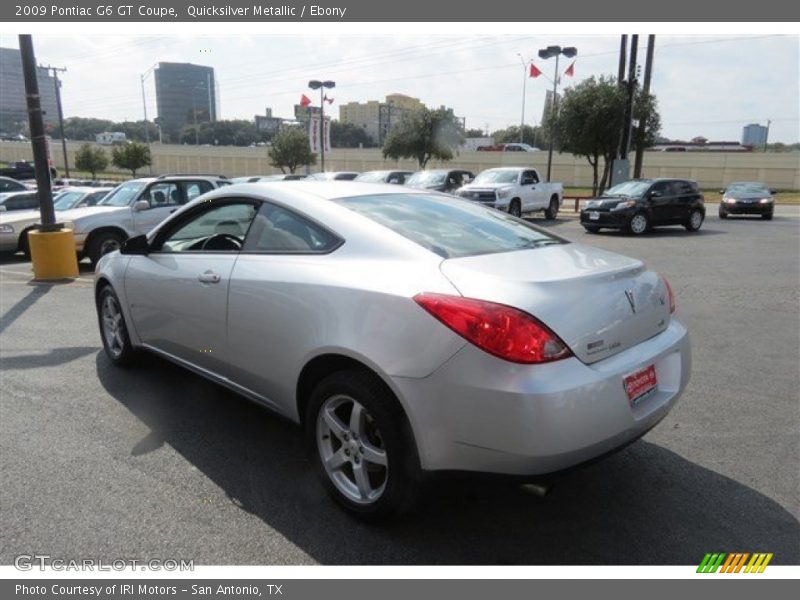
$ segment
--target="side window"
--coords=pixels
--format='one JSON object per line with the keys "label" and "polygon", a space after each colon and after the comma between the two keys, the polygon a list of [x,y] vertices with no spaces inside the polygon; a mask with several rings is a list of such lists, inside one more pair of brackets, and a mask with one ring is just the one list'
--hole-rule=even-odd
{"label": "side window", "polygon": [[211,183],[206,181],[193,181],[185,182],[184,186],[186,201],[190,201],[204,193],[210,191],[214,188]]}
{"label": "side window", "polygon": [[538,178],[535,171],[524,171],[521,180],[520,185],[530,185],[538,183]]}
{"label": "side window", "polygon": [[658,192],[662,196],[668,196],[673,195],[671,186],[671,182],[667,181],[661,181],[653,184],[650,191],[653,192]]}
{"label": "side window", "polygon": [[152,184],[145,193],[142,198],[150,203],[150,208],[157,208],[167,206],[182,204],[180,192],[177,183],[165,182]]}
{"label": "side window", "polygon": [[24,186],[11,181],[0,180],[0,192],[5,192],[20,191],[24,189]]}
{"label": "side window", "polygon": [[694,195],[695,191],[691,183],[687,181],[677,181],[673,183],[677,194],[683,196],[690,195]]}
{"label": "side window", "polygon": [[35,194],[24,194],[26,195],[21,195],[10,198],[5,202],[5,206],[8,211],[29,209],[38,208],[39,204]]}
{"label": "side window", "polygon": [[187,219],[175,225],[176,229],[168,230],[159,250],[166,252],[206,251],[239,251],[243,246],[245,237],[257,210],[251,201],[234,201],[221,204],[210,204],[200,212],[196,212]]}
{"label": "side window", "polygon": [[275,205],[264,203],[253,224],[245,247],[247,251],[282,253],[324,253],[333,249],[341,242],[337,237],[301,216]]}

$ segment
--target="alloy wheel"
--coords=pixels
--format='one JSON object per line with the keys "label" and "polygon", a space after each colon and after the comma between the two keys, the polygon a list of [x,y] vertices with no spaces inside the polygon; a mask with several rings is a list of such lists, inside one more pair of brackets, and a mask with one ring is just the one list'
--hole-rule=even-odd
{"label": "alloy wheel", "polygon": [[103,302],[102,306],[101,315],[103,327],[103,334],[109,351],[114,358],[120,358],[124,349],[124,322],[120,308],[116,301],[112,295],[107,295]]}
{"label": "alloy wheel", "polygon": [[645,232],[647,228],[647,218],[641,214],[637,214],[631,219],[630,226],[631,231],[635,234],[640,234]]}
{"label": "alloy wheel", "polygon": [[703,220],[703,214],[699,211],[694,211],[690,217],[690,225],[693,230],[699,229],[701,227]]}
{"label": "alloy wheel", "polygon": [[351,501],[360,504],[370,504],[379,500],[386,488],[389,473],[388,458],[383,439],[373,419],[364,406],[348,395],[336,395],[327,399],[320,409],[317,417],[316,430],[317,446],[325,472],[338,491]]}

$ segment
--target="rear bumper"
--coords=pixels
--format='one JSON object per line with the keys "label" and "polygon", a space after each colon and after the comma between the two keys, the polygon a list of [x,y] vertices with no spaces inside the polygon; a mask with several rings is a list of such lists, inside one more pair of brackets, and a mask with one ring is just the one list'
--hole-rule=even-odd
{"label": "rear bumper", "polygon": [[[665,332],[609,358],[587,366],[575,357],[543,365],[517,365],[495,358],[468,344],[432,375],[424,379],[394,378],[393,382],[407,410],[415,435],[423,468],[430,471],[449,470],[535,476],[563,470],[611,452],[640,437],[666,416],[688,383],[691,367],[691,356],[687,330],[674,318]],[[655,365],[658,382],[656,390],[632,407],[623,386],[624,377],[650,365]]]}
{"label": "rear bumper", "polygon": [[744,214],[768,214],[773,212],[774,207],[774,203],[767,203],[763,204],[757,203],[744,203],[730,204],[724,203],[720,205],[720,211],[731,215]]}

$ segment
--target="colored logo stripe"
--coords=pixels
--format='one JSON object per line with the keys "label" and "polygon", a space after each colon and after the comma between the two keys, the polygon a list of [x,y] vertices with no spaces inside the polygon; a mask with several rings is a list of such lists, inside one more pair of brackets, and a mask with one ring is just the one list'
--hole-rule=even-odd
{"label": "colored logo stripe", "polygon": [[699,573],[715,573],[719,570],[720,573],[740,573],[744,567],[744,573],[763,573],[767,566],[773,558],[773,553],[732,553],[728,554],[724,553],[706,553],[696,571]]}

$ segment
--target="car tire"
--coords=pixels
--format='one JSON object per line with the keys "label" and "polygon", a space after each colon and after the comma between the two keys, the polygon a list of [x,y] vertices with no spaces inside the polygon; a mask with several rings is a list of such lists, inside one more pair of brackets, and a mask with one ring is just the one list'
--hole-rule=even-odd
{"label": "car tire", "polygon": [[93,266],[96,265],[104,254],[111,252],[120,248],[125,237],[120,233],[115,231],[104,231],[96,234],[91,237],[88,245],[88,249],[87,253]]}
{"label": "car tire", "polygon": [[701,227],[703,223],[704,219],[704,213],[700,210],[696,209],[691,211],[688,219],[685,224],[686,230],[691,232],[698,231]]}
{"label": "car tire", "polygon": [[98,294],[96,305],[101,338],[106,355],[115,366],[128,366],[134,363],[138,355],[131,343],[126,322],[121,308],[121,304],[118,297],[110,285],[106,285]]}
{"label": "car tire", "polygon": [[511,201],[509,208],[509,214],[514,217],[521,218],[522,214],[520,201],[517,198]]}
{"label": "car tire", "polygon": [[556,220],[559,208],[559,204],[557,196],[552,196],[549,203],[548,207],[544,212],[546,220]]}
{"label": "car tire", "polygon": [[720,209],[718,214],[720,219],[726,219],[728,218],[728,214],[727,212]]}
{"label": "car tire", "polygon": [[588,233],[595,234],[599,232],[600,231],[600,227],[594,226],[584,226],[585,231]]}
{"label": "car tire", "polygon": [[20,249],[27,260],[31,260],[31,254],[29,241],[28,236],[28,231],[23,231],[20,237],[19,246]]}
{"label": "car tire", "polygon": [[762,214],[762,219],[768,220],[772,220],[773,218],[773,212],[771,211],[772,212]]}
{"label": "car tire", "polygon": [[650,229],[650,220],[645,212],[636,212],[631,218],[627,226],[627,232],[633,235],[642,235]]}
{"label": "car tire", "polygon": [[[353,369],[335,373],[322,380],[312,392],[305,418],[306,436],[312,460],[322,484],[335,501],[352,515],[364,521],[377,521],[408,511],[416,504],[420,496],[421,474],[416,449],[407,419],[393,394],[377,376],[365,370]],[[359,410],[360,419],[353,419],[354,410]]]}

